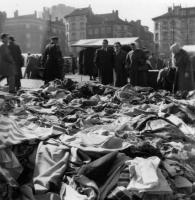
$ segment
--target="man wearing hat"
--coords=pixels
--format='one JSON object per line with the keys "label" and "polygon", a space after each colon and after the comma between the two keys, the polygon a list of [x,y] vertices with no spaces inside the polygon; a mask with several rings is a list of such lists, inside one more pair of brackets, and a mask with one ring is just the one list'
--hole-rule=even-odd
{"label": "man wearing hat", "polygon": [[51,36],[51,41],[46,47],[44,51],[42,59],[42,63],[45,68],[44,74],[44,78],[45,84],[56,79],[61,79],[62,77],[62,67],[63,67],[62,63],[63,59],[62,58],[62,54],[60,48],[58,44],[58,37],[54,36],[52,38]]}
{"label": "man wearing hat", "polygon": [[9,85],[9,92],[11,93],[15,93],[15,84],[16,66],[14,60],[9,50],[8,45],[9,37],[8,39],[8,34],[4,33],[2,33],[0,37],[2,42],[0,45],[0,75],[7,78]]}
{"label": "man wearing hat", "polygon": [[9,44],[8,46],[11,54],[15,62],[16,66],[16,71],[15,82],[16,90],[20,89],[21,85],[20,79],[22,78],[22,73],[21,69],[24,64],[24,60],[21,53],[21,50],[18,44],[15,43],[15,38],[13,36],[9,36]]}

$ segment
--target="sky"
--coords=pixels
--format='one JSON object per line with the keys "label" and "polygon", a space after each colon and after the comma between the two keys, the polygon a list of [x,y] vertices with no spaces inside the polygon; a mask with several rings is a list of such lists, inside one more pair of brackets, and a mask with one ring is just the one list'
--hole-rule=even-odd
{"label": "sky", "polygon": [[86,7],[90,5],[94,13],[99,14],[112,12],[112,10],[119,10],[119,17],[124,20],[127,19],[128,21],[141,19],[142,25],[150,27],[150,31],[153,31],[153,24],[152,18],[160,15],[166,13],[169,7],[175,5],[180,5],[183,7],[188,7],[195,6],[195,0],[1,0],[0,11],[6,11],[9,17],[13,16],[14,10],[18,9],[20,15],[33,13],[36,10],[41,11],[44,6],[49,7],[53,5],[56,5],[61,3],[66,5],[78,8]]}

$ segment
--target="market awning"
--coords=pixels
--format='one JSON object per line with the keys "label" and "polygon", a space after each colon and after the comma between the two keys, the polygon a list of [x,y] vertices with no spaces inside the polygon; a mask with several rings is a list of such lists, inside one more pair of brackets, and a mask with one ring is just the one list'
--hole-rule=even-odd
{"label": "market awning", "polygon": [[184,45],[182,48],[186,51],[191,54],[194,54],[195,56],[195,45]]}
{"label": "market awning", "polygon": [[[104,38],[99,38],[97,39],[83,39],[76,42],[71,45],[73,47],[97,47],[102,45],[102,43],[103,39],[106,39]],[[139,37],[127,37],[125,38],[106,38],[107,39],[109,43],[109,45],[114,45],[115,42],[120,42],[122,46],[123,45],[127,45],[131,43],[137,42],[138,38]]]}

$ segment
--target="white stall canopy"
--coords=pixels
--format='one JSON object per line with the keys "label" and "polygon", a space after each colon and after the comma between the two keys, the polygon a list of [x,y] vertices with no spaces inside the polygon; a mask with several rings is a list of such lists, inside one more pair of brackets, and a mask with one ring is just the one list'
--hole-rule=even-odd
{"label": "white stall canopy", "polygon": [[124,38],[106,38],[90,39],[83,39],[76,42],[71,45],[73,47],[98,47],[102,45],[102,43],[103,39],[107,39],[110,46],[114,45],[115,42],[120,42],[122,46],[123,45],[129,45],[129,44],[138,42],[139,37],[128,37]]}

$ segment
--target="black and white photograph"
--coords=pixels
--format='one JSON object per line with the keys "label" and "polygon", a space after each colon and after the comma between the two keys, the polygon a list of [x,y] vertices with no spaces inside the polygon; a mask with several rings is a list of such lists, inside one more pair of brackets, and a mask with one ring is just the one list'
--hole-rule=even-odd
{"label": "black and white photograph", "polygon": [[195,200],[195,0],[33,0],[1,0],[0,7],[0,200]]}

